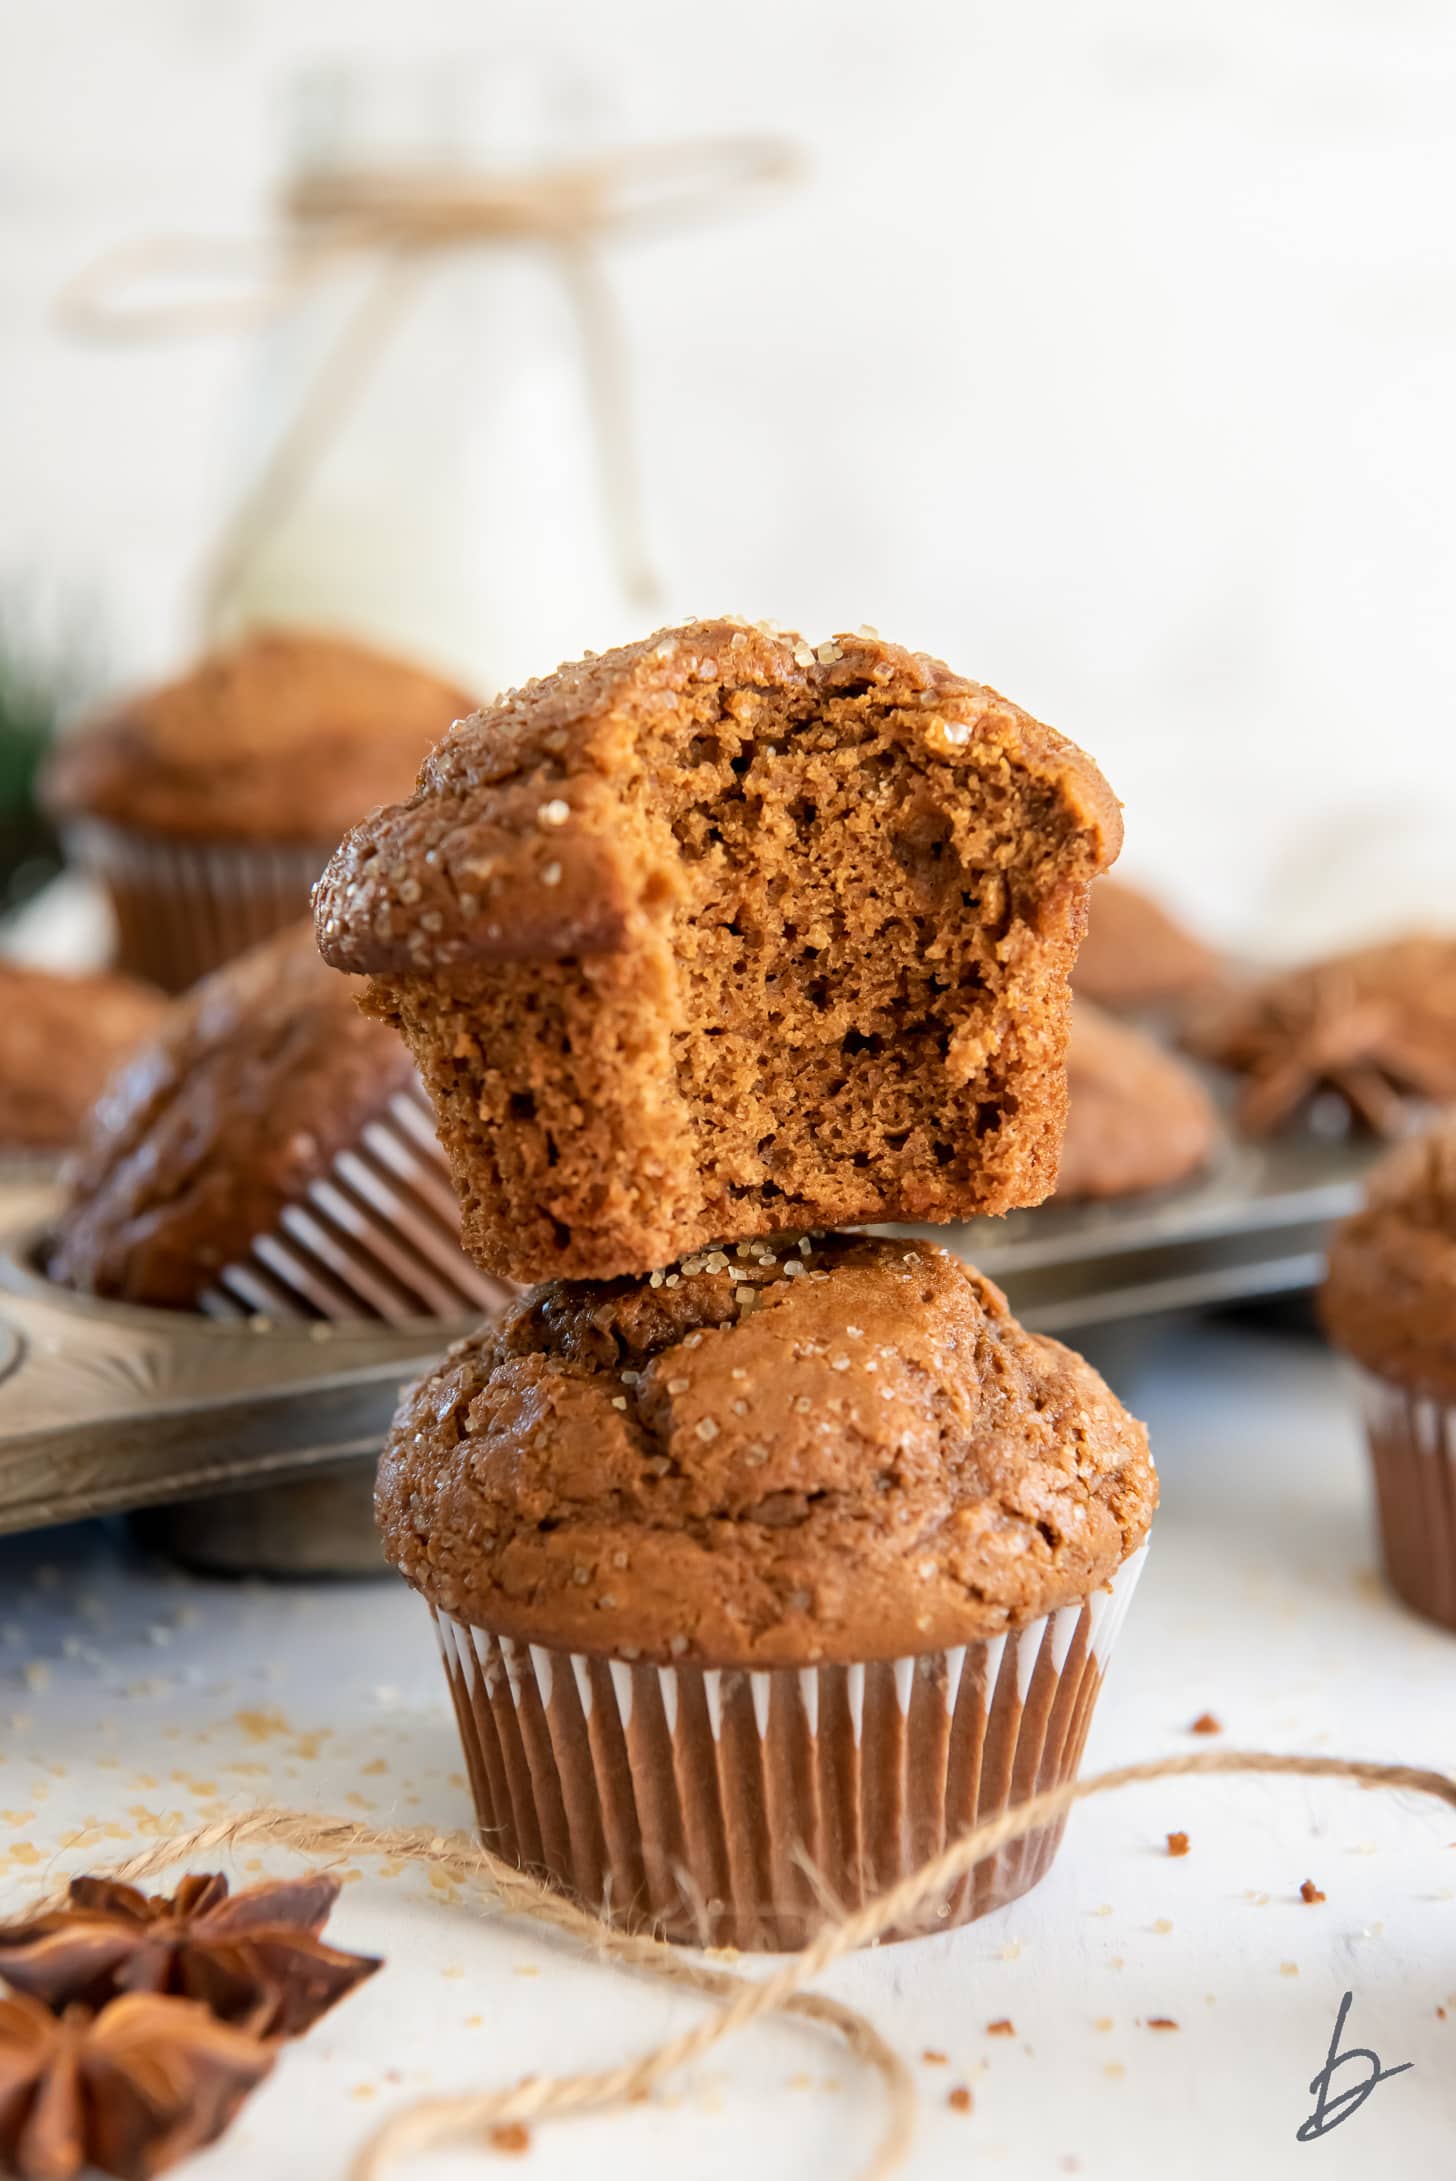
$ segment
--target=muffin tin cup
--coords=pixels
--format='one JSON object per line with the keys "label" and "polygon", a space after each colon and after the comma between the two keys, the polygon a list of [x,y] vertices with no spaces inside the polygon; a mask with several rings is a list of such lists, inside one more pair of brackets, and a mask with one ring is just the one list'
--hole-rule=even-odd
{"label": "muffin tin cup", "polygon": [[[256,1237],[247,1255],[224,1268],[198,1305],[208,1317],[293,1322],[414,1324],[427,1317],[441,1320],[441,1346],[461,1330],[462,1321],[496,1313],[512,1291],[476,1269],[459,1248],[457,1209],[438,1142],[419,1095],[402,1091],[362,1132],[356,1145],[339,1154],[302,1200],[285,1208],[277,1230]],[[373,1456],[331,1474],[169,1506],[146,1517],[144,1535],[189,1564],[213,1572],[300,1576],[382,1574],[386,1570],[373,1519]]]}
{"label": "muffin tin cup", "polygon": [[1442,1626],[1456,1631],[1456,1408],[1355,1367],[1372,1465],[1384,1564],[1390,1584],[1407,1605]]}
{"label": "muffin tin cup", "polygon": [[116,967],[177,994],[265,938],[309,915],[311,888],[331,852],[332,844],[245,844],[175,841],[92,820],[67,827],[64,838],[67,859],[102,881],[112,904],[117,931]]}
{"label": "muffin tin cup", "polygon": [[208,1316],[398,1324],[427,1317],[451,1320],[496,1312],[513,1290],[478,1270],[460,1249],[457,1207],[445,1163],[421,1094],[402,1090],[362,1131],[355,1145],[339,1153],[302,1199],[283,1208],[277,1229],[257,1236],[244,1256],[223,1268],[198,1305]]}
{"label": "muffin tin cup", "polygon": [[[826,1920],[885,1891],[973,1825],[1075,1776],[1108,1657],[1146,1555],[1143,1547],[1093,1596],[988,1641],[888,1661],[749,1670],[651,1664],[558,1651],[509,1639],[434,1613],[484,1845],[612,1919],[684,1943],[761,1950],[799,1949]],[[1060,1820],[988,1856],[894,1939],[950,1928],[988,1913],[1028,1891],[1050,1867],[1063,1828]]]}

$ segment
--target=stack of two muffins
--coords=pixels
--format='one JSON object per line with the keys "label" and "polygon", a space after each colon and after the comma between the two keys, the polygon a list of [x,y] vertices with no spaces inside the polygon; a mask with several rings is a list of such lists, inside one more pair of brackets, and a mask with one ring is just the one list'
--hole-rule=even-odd
{"label": "stack of two muffins", "polygon": [[[872,1896],[975,1821],[1073,1773],[1157,1496],[1145,1435],[1081,1358],[1018,1327],[996,1288],[938,1247],[823,1230],[881,1220],[946,1220],[1037,1201],[1053,1188],[1064,1113],[1068,982],[1092,877],[1117,851],[1116,803],[1082,754],[989,691],[868,635],[819,646],[729,621],[691,624],[536,682],[453,730],[426,763],[415,797],[354,831],[320,883],[316,915],[324,957],[369,979],[366,1007],[402,1030],[433,1100],[471,1254],[493,1274],[537,1285],[406,1396],[379,1472],[378,1512],[388,1554],[433,1609],[487,1844],[596,1906],[682,1939],[760,1947],[801,1945],[832,1906]],[[1025,1890],[1049,1864],[1058,1827],[990,1857],[929,1914],[930,1929],[978,1915]]]}

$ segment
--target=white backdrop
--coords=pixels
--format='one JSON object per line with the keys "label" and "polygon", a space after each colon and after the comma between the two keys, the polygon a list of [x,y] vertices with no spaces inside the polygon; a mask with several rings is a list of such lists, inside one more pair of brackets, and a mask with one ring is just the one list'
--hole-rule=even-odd
{"label": "white backdrop", "polygon": [[1129,806],[1127,862],[1236,944],[1286,948],[1456,907],[1447,836],[1456,820],[1456,239],[1456,14],[1437,0],[1158,0],[895,1],[736,0],[732,8],[670,0],[415,0],[406,11],[386,0],[20,0],[6,13],[0,69],[0,586],[35,583],[79,604],[118,676],[167,664],[184,638],[187,578],[211,521],[251,359],[230,339],[101,352],[60,343],[47,318],[59,279],[99,246],[147,231],[256,232],[276,162],[278,89],[293,65],[329,53],[425,55],[529,39],[603,81],[616,132],[644,138],[763,126],[798,136],[813,158],[810,184],[771,213],[619,251],[614,274],[630,319],[653,532],[677,610],[767,613],[818,633],[867,620],[992,682],[1093,749]]}

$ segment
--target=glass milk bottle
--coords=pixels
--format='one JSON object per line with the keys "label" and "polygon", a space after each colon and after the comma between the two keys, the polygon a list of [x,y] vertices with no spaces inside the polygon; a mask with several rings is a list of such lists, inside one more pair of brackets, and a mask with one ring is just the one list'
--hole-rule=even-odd
{"label": "glass milk bottle", "polygon": [[[631,476],[628,451],[599,437],[623,428],[595,406],[581,285],[602,277],[588,234],[566,244],[494,233],[416,249],[389,240],[333,251],[327,228],[294,299],[259,334],[228,522],[203,607],[211,638],[279,621],[347,631],[451,673],[484,695],[641,630],[652,608],[625,568],[604,479]],[[390,198],[492,182],[529,182],[592,153],[590,107],[577,81],[553,67],[522,59],[314,70],[296,82],[287,107],[292,148],[285,202],[296,208],[344,178]],[[289,239],[314,247],[307,225],[294,224]]]}

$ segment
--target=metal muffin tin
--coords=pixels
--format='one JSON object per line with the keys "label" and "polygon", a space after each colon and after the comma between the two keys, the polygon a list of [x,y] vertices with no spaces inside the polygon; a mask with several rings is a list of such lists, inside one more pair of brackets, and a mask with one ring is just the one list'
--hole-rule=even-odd
{"label": "metal muffin tin", "polygon": [[[0,1533],[328,1472],[379,1450],[402,1386],[470,1326],[431,1319],[403,1325],[258,1325],[103,1302],[59,1288],[41,1269],[52,1187],[27,1179],[0,1185]],[[1071,1336],[1168,1312],[1301,1290],[1317,1279],[1330,1223],[1353,1207],[1373,1152],[1367,1143],[1304,1134],[1259,1147],[1229,1143],[1205,1178],[1178,1190],[1096,1206],[1059,1205],[950,1228],[896,1229],[941,1241],[1002,1284],[1019,1316],[1034,1329]]]}
{"label": "metal muffin tin", "polygon": [[0,1232],[0,1534],[315,1473],[377,1452],[404,1383],[471,1326],[428,1318],[400,1325],[266,1325],[99,1301],[56,1286],[41,1269],[48,1197],[31,1185],[0,1193],[0,1203],[13,1217]]}

